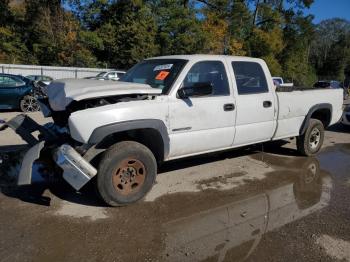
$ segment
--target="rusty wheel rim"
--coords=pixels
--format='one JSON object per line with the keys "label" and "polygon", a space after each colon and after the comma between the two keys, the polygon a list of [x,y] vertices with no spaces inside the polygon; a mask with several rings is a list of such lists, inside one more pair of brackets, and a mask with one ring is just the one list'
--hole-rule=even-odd
{"label": "rusty wheel rim", "polygon": [[129,158],[120,162],[118,166],[115,171],[112,179],[114,188],[117,192],[123,195],[129,195],[134,194],[140,190],[144,183],[146,175],[146,170],[144,164],[140,161],[135,159]]}

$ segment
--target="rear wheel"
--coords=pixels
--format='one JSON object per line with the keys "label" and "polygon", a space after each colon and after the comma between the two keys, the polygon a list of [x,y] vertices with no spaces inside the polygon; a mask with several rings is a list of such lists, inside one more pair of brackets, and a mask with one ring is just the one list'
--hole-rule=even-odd
{"label": "rear wheel", "polygon": [[297,138],[297,147],[298,151],[303,155],[308,156],[316,155],[314,154],[318,153],[322,146],[324,138],[324,127],[322,122],[316,119],[310,119],[307,129],[304,134],[298,137]]}
{"label": "rear wheel", "polygon": [[123,141],[112,146],[105,152],[99,165],[97,180],[97,189],[102,199],[108,204],[112,206],[120,206],[129,204],[139,200],[145,196],[153,186],[156,177],[157,167],[156,161],[154,155],[148,148],[141,144],[133,141]]}
{"label": "rear wheel", "polygon": [[40,107],[35,97],[31,95],[25,95],[20,102],[20,108],[22,112],[35,112],[40,110]]}

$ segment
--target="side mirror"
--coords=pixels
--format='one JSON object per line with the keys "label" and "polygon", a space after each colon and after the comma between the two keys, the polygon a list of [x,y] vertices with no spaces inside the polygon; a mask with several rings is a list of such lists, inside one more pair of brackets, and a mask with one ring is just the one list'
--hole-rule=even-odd
{"label": "side mirror", "polygon": [[194,83],[193,86],[188,87],[184,87],[178,90],[177,94],[181,99],[185,99],[191,97],[198,97],[210,95],[213,93],[213,88],[212,83],[208,82],[197,82],[199,83]]}

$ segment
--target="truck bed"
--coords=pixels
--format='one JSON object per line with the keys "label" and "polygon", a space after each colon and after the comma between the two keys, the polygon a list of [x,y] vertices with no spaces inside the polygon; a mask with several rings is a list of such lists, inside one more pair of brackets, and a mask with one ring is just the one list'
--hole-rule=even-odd
{"label": "truck bed", "polygon": [[[339,89],[322,89],[300,88],[285,88],[284,86],[283,91],[277,90],[276,95],[278,104],[277,119],[277,126],[275,134],[273,138],[275,140],[298,135],[303,122],[310,109],[315,105],[328,104],[332,109],[331,121],[327,125],[335,124],[340,120],[342,113],[343,90]],[[286,92],[284,89],[294,89]]]}

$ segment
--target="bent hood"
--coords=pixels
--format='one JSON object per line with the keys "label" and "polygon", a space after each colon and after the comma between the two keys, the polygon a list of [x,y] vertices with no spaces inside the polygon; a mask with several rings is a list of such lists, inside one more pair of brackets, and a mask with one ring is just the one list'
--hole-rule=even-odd
{"label": "bent hood", "polygon": [[153,88],[151,86],[144,84],[124,82],[114,81],[105,81],[86,79],[62,79],[51,82],[44,92],[47,94],[50,106],[54,111],[63,111],[73,100],[77,101],[94,98],[131,94],[148,94],[153,95],[161,94],[162,90]]}

